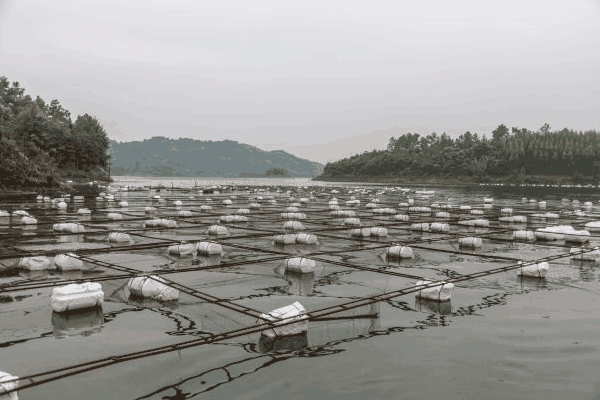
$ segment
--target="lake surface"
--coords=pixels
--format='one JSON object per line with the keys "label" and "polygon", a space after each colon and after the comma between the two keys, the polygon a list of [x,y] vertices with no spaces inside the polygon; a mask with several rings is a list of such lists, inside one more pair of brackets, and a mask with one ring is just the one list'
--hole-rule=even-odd
{"label": "lake surface", "polygon": [[[69,202],[65,213],[46,202],[0,204],[0,210],[25,210],[38,219],[36,227],[18,225],[17,218],[0,218],[1,265],[7,266],[31,252],[87,252],[86,272],[32,271],[4,272],[0,284],[45,283],[70,279],[100,279],[105,296],[103,308],[67,315],[53,313],[50,306],[51,287],[0,292],[0,371],[22,376],[107,357],[202,338],[256,324],[256,319],[184,293],[175,304],[131,298],[122,271],[109,266],[121,266],[137,272],[171,272],[164,276],[187,287],[263,313],[298,301],[309,311],[414,286],[416,276],[432,280],[446,279],[514,264],[518,260],[532,260],[568,253],[572,245],[563,241],[525,243],[512,241],[512,231],[560,224],[582,229],[586,222],[600,220],[600,194],[589,191],[536,190],[533,204],[530,192],[479,188],[430,188],[432,195],[392,191],[376,194],[388,185],[312,182],[308,179],[247,178],[241,179],[115,177],[114,187],[129,186],[129,191],[115,193],[115,202],[99,201]],[[352,318],[311,321],[305,334],[266,344],[258,332],[214,343],[128,361],[18,391],[19,399],[296,399],[317,398],[346,399],[497,399],[600,398],[600,265],[562,258],[551,261],[547,279],[518,278],[516,269],[455,284],[451,302],[441,303],[416,298],[414,293],[346,311],[341,315]],[[451,213],[449,234],[410,231],[412,222],[436,222],[436,217],[410,213],[410,223],[395,221],[392,215],[375,214],[365,206],[371,199],[379,198],[378,208],[394,208],[399,215],[410,195],[418,207],[449,203],[470,206],[472,210],[440,209]],[[284,195],[288,189],[296,199],[314,197],[300,206],[306,231],[318,236],[318,245],[275,246],[272,235],[283,232],[281,214],[292,203]],[[389,236],[356,240],[341,219],[331,216],[328,204],[336,196],[342,209],[354,210],[364,226],[386,226]],[[225,253],[219,257],[172,256],[166,250],[171,241],[197,242],[209,239],[220,242]],[[205,231],[223,215],[230,215],[256,201],[263,196],[260,209],[252,210],[247,223],[227,224],[228,236],[214,238]],[[281,270],[284,256],[312,255],[318,260],[314,274],[295,275]],[[161,218],[177,220],[177,229],[144,229],[145,207],[155,206]],[[392,243],[412,244],[415,258],[401,261],[387,260],[384,251]],[[53,232],[53,223],[74,221],[85,225],[85,234],[70,235]],[[128,231],[134,240],[133,247],[108,243],[106,237],[111,231]],[[484,246],[473,251],[457,247],[459,236],[482,236]],[[516,215],[528,215],[527,224],[500,223],[501,209],[510,207]],[[458,218],[488,218],[490,226],[483,229],[457,224]],[[237,185],[237,191],[221,190],[219,194],[199,194],[198,189],[217,185]],[[132,189],[163,184],[176,189],[152,192]],[[534,218],[533,214],[558,212],[558,220]],[[124,221],[107,221],[108,212],[121,212]],[[593,232],[588,247],[600,246],[598,234]],[[345,205],[352,195],[362,202],[359,207]],[[191,218],[176,217],[181,209],[194,212]],[[75,213],[84,206],[92,211],[90,216]],[[484,208],[483,198],[493,196],[495,202]],[[200,212],[201,205],[212,205],[211,212]],[[162,196],[164,203],[149,198],[153,194]],[[578,200],[581,204],[563,203],[560,199]],[[273,196],[277,204],[267,204],[268,196]],[[118,207],[118,201],[128,201],[128,207]],[[539,208],[539,200],[547,201],[546,208]],[[223,205],[233,195],[232,206]],[[482,216],[469,213],[480,209]]]}

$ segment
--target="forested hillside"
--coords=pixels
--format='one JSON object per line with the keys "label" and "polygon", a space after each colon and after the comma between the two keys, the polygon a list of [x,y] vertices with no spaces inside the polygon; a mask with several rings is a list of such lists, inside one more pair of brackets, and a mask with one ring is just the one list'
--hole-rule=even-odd
{"label": "forested hillside", "polygon": [[577,183],[598,183],[600,179],[600,132],[594,131],[579,132],[565,128],[560,131],[552,131],[546,123],[537,131],[515,128],[509,129],[504,125],[497,126],[491,139],[467,132],[454,140],[445,134],[439,135],[435,133],[422,137],[418,134],[407,134],[397,138],[391,137],[386,150],[367,152],[327,164],[322,175],[318,179],[326,180],[371,178],[376,177],[448,177],[476,181],[511,181],[521,183],[555,182],[559,181]]}
{"label": "forested hillside", "polygon": [[277,169],[287,170],[291,177],[312,177],[322,173],[323,164],[299,158],[284,151],[265,151],[256,147],[230,140],[218,141],[202,141],[191,139],[171,139],[164,137],[154,137],[143,141],[126,142],[120,143],[111,140],[112,162],[112,175],[180,176],[213,176],[236,177],[244,174],[248,176],[265,175],[268,170]]}
{"label": "forested hillside", "polygon": [[103,128],[97,119],[87,114],[77,116],[73,122],[69,111],[65,110],[57,100],[52,100],[49,104],[39,97],[33,100],[17,82],[10,83],[6,77],[0,77],[0,188],[20,189],[29,187],[54,186],[67,179],[81,178],[98,179],[107,179],[108,158],[106,154],[108,146],[108,139]]}

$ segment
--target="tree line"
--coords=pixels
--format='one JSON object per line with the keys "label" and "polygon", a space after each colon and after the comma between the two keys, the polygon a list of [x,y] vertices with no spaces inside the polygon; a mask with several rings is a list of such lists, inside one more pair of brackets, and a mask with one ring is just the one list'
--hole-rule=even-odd
{"label": "tree line", "polygon": [[491,139],[467,131],[454,140],[446,134],[439,135],[435,133],[425,136],[414,133],[409,133],[396,138],[391,136],[386,150],[373,150],[334,162],[328,163],[319,179],[332,180],[343,178],[398,177],[449,177],[480,182],[485,181],[508,181],[520,183],[600,183],[600,132],[593,130],[582,132],[565,128],[559,131],[551,131],[550,126],[545,124],[537,131],[514,127],[510,130],[502,123],[492,133]]}
{"label": "tree line", "polygon": [[34,99],[25,93],[25,89],[17,82],[10,82],[5,76],[0,76],[0,187],[9,188],[18,188],[48,186],[58,186],[63,180],[82,178],[100,180],[108,179],[107,169],[110,158],[107,154],[109,143],[105,130],[96,118],[87,114],[77,116],[73,122],[70,112],[62,107],[57,99],[47,103],[38,96]]}

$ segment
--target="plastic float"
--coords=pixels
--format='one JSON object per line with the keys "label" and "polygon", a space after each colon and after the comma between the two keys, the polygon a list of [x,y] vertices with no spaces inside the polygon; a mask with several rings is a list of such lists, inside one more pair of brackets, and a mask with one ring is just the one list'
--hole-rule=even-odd
{"label": "plastic float", "polygon": [[471,210],[471,214],[474,215],[483,215],[484,213],[484,211],[482,210]]}
{"label": "plastic float", "polygon": [[118,221],[123,220],[123,215],[119,213],[108,213],[106,217],[107,217],[108,220],[114,221]]}
{"label": "plastic float", "polygon": [[273,322],[277,325],[277,321],[287,320],[284,322],[297,321],[283,326],[277,326],[271,329],[262,331],[262,335],[272,338],[280,336],[288,336],[300,334],[308,330],[308,317],[305,315],[306,311],[302,305],[298,302],[291,304],[291,305],[279,308],[267,313],[260,314],[261,319]]}
{"label": "plastic float", "polygon": [[232,200],[228,199],[226,199],[222,201],[222,204],[228,206],[226,205],[231,205],[233,204]]}
{"label": "plastic float", "polygon": [[442,233],[449,232],[449,224],[441,223],[432,223],[430,226],[430,231],[433,232],[440,232]]}
{"label": "plastic float", "polygon": [[562,226],[557,226],[537,229],[535,233],[537,239],[547,241],[564,240],[569,242],[582,243],[589,241],[590,237],[590,233],[585,230],[578,231],[574,230],[572,226],[564,225],[560,225]]}
{"label": "plastic float", "polygon": [[173,205],[177,207],[181,207],[183,205],[182,201],[178,200],[177,200],[173,202]]}
{"label": "plastic float", "polygon": [[207,212],[212,210],[213,208],[212,206],[208,205],[203,205],[201,206],[200,207],[200,211],[203,212]]}
{"label": "plastic float", "polygon": [[296,235],[296,243],[299,244],[303,244],[312,245],[317,244],[318,240],[316,235],[308,234],[304,233],[300,233]]}
{"label": "plastic float", "polygon": [[188,210],[182,210],[178,212],[178,217],[183,218],[187,218],[192,217],[192,212]]}
{"label": "plastic float", "polygon": [[518,264],[523,266],[518,269],[518,276],[529,277],[541,278],[545,278],[549,268],[549,266],[547,262],[536,263],[523,265],[523,262],[519,261]]}
{"label": "plastic float", "polygon": [[251,214],[251,213],[250,209],[246,208],[241,208],[237,210],[236,209],[235,214],[242,215],[246,215]]}
{"label": "plastic float", "polygon": [[283,265],[286,271],[289,272],[301,274],[310,273],[314,272],[316,265],[315,261],[307,258],[299,257],[295,257],[293,258],[289,258],[284,261]]}
{"label": "plastic float", "polygon": [[343,222],[344,225],[353,226],[360,226],[361,224],[361,223],[359,218],[345,218]]}
{"label": "plastic float", "polygon": [[464,247],[477,248],[482,246],[482,240],[481,238],[473,237],[462,237],[464,238],[459,238],[459,246]]}
{"label": "plastic float", "polygon": [[449,219],[451,217],[449,212],[439,212],[437,213],[436,214],[436,218],[443,219]]}
{"label": "plastic float", "polygon": [[210,235],[227,235],[229,232],[227,228],[227,227],[220,225],[213,225],[208,228],[207,233]]}
{"label": "plastic float", "polygon": [[186,243],[181,243],[183,244],[176,245],[172,245],[168,247],[168,254],[172,254],[181,256],[184,255],[191,255],[195,253],[196,251],[196,247],[194,244]]}
{"label": "plastic float", "polygon": [[584,248],[571,247],[570,254],[572,254],[572,259],[583,261],[587,261],[600,262],[600,248],[596,247],[592,250]]}
{"label": "plastic float", "polygon": [[93,282],[88,282],[81,284],[71,284],[64,286],[54,288],[51,298],[51,306],[53,310],[58,313],[95,307],[102,306],[104,295],[101,284]]}
{"label": "plastic float", "polygon": [[20,224],[27,225],[36,225],[38,221],[34,218],[29,216],[23,216],[19,222]]}
{"label": "plastic float", "polygon": [[401,214],[399,214],[394,216],[394,220],[397,221],[405,222],[409,222],[410,217],[407,215]]}
{"label": "plastic float", "polygon": [[412,224],[410,228],[411,231],[421,231],[425,232],[429,231],[429,224],[427,223],[414,223],[416,224]]}
{"label": "plastic float", "polygon": [[585,224],[585,228],[587,231],[594,232],[600,232],[600,221],[592,221]]}
{"label": "plastic float", "polygon": [[222,247],[221,245],[217,243],[205,242],[198,242],[195,247],[196,251],[199,255],[211,256],[212,255],[222,255],[223,253]]}
{"label": "plastic float", "polygon": [[295,213],[291,212],[293,213],[282,213],[281,215],[281,219],[296,220],[302,220],[306,219],[306,214],[302,213]]}
{"label": "plastic float", "polygon": [[502,208],[501,210],[501,214],[508,215],[512,215],[513,211],[513,209],[511,208]]}
{"label": "plastic float", "polygon": [[380,227],[371,227],[370,230],[370,235],[376,237],[387,237],[388,235],[388,231],[386,228]]}
{"label": "plastic float", "polygon": [[131,236],[128,234],[121,232],[110,232],[107,239],[109,242],[118,243],[126,243],[124,242],[132,243],[134,242]]}
{"label": "plastic float", "polygon": [[44,256],[35,256],[33,257],[27,257],[21,258],[18,262],[17,267],[25,270],[32,271],[47,270],[51,270],[55,269],[54,265],[48,257]]}
{"label": "plastic float", "polygon": [[[4,372],[0,371],[0,400],[18,400],[18,396],[17,391],[13,391],[18,388],[19,381],[14,379],[18,379],[18,377],[9,374]],[[7,391],[12,391],[12,392],[6,394]]]}
{"label": "plastic float", "polygon": [[53,230],[57,232],[79,233],[83,233],[85,232],[85,228],[83,225],[75,223],[59,223],[53,225]]}
{"label": "plastic float", "polygon": [[536,239],[535,232],[531,231],[523,230],[519,230],[517,231],[513,231],[512,235],[512,239],[516,241],[535,241]]}
{"label": "plastic float", "polygon": [[371,236],[371,229],[369,228],[355,228],[357,229],[352,229],[350,233],[352,237],[356,237],[360,238],[369,237]]}
{"label": "plastic float", "polygon": [[[447,301],[451,300],[451,297],[454,286],[452,283],[446,283],[442,281],[438,285],[431,287],[427,288],[423,288],[416,292],[416,297],[437,301]],[[420,288],[433,282],[426,280],[418,280],[416,286]]]}
{"label": "plastic float", "polygon": [[55,266],[56,265],[57,269],[63,271],[80,270],[84,269],[83,261],[75,257],[75,255],[71,253],[67,254],[59,254],[55,256],[54,261]]}
{"label": "plastic float", "polygon": [[282,228],[286,231],[295,231],[304,230],[305,226],[299,221],[287,221],[284,223]]}
{"label": "plastic float", "polygon": [[401,246],[397,245],[399,246],[393,246],[386,249],[386,256],[392,258],[398,258],[402,259],[409,258],[414,258],[414,254],[412,248],[407,246]]}
{"label": "plastic float", "polygon": [[127,201],[122,201],[118,203],[118,206],[122,208],[128,207],[128,205],[129,205]]}
{"label": "plastic float", "polygon": [[152,276],[147,276],[132,278],[127,282],[127,286],[132,295],[140,297],[147,298],[159,301],[177,301],[179,298],[179,292],[178,290],[164,284],[165,282],[163,279],[157,276],[151,275]]}
{"label": "plastic float", "polygon": [[61,202],[56,203],[56,207],[59,209],[64,210],[67,208],[67,204],[63,201]]}
{"label": "plastic float", "polygon": [[77,210],[77,214],[83,215],[87,215],[92,213],[91,212],[89,209],[85,208],[81,208]]}
{"label": "plastic float", "polygon": [[485,205],[486,204],[491,204],[495,201],[494,200],[493,198],[485,198],[483,200]]}

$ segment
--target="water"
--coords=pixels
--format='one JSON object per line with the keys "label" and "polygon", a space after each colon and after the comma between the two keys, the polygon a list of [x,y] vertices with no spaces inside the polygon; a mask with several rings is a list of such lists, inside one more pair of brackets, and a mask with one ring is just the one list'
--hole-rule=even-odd
{"label": "water", "polygon": [[[349,399],[511,398],[557,398],[590,399],[600,395],[600,347],[599,266],[576,263],[567,258],[553,261],[546,281],[518,277],[515,270],[456,284],[451,304],[416,300],[413,294],[346,312],[362,318],[310,322],[308,333],[269,344],[255,334],[114,365],[19,391],[19,399],[200,399],[204,398],[269,399],[340,398]],[[233,207],[223,207],[220,200],[233,194],[203,195],[168,190],[162,197],[183,199],[184,209],[198,209],[211,196],[215,215],[197,214],[192,222],[178,219],[179,229],[164,231],[143,230],[144,207],[149,205],[148,192],[128,191],[116,196],[129,202],[126,222],[104,222],[106,211],[120,209],[114,204],[84,202],[93,211],[90,222],[73,213],[81,205],[70,203],[65,215],[42,203],[0,204],[0,209],[26,209],[40,220],[36,229],[22,229],[11,221],[0,232],[4,244],[0,256],[33,249],[105,249],[90,257],[141,271],[171,270],[236,262],[235,267],[169,274],[168,278],[197,290],[265,312],[298,301],[309,311],[363,297],[415,285],[412,279],[352,269],[337,263],[348,263],[433,279],[442,279],[509,265],[509,261],[481,257],[486,254],[528,260],[564,253],[563,242],[552,245],[508,242],[511,230],[485,237],[483,249],[458,253],[438,250],[458,250],[455,237],[414,247],[415,260],[386,261],[383,244],[436,238],[436,234],[411,232],[406,224],[388,225],[389,238],[360,242],[351,238],[348,230],[321,231],[342,226],[326,210],[329,197],[318,197],[301,210],[309,217],[303,223],[319,237],[319,246],[274,247],[269,233],[281,226],[280,211],[289,204],[281,201],[251,214],[251,223],[228,226],[231,235],[221,239],[225,252],[222,257],[193,259],[167,255],[165,247],[130,250],[106,243],[106,229],[137,229],[145,236],[134,236],[136,245],[151,244],[170,239],[197,241],[206,239],[205,229],[219,216],[248,205],[249,200],[239,193]],[[8,292],[0,304],[0,370],[21,376],[62,366],[203,337],[253,324],[257,320],[182,293],[175,305],[131,299],[125,287],[126,278],[102,281],[105,298],[104,308],[68,316],[52,313],[49,304],[50,288]],[[493,208],[484,210],[481,197],[493,195],[489,189],[431,188],[437,192],[428,198],[415,196],[415,205],[427,206],[453,197],[456,204],[467,204],[484,211],[495,229],[513,227],[495,222],[502,207],[513,207],[517,215],[563,210],[559,222],[581,229],[586,221],[599,219],[598,194],[549,192],[541,198],[548,200],[547,210],[540,211],[538,205],[521,201],[522,193],[496,193]],[[323,251],[314,276],[282,273],[280,260],[248,263],[279,254],[309,254]],[[98,266],[88,272],[23,272],[0,276],[0,284],[30,279],[96,278],[122,273]],[[116,177],[115,185],[141,186],[162,184],[190,188],[226,184],[218,179]],[[308,179],[232,179],[239,186],[284,185],[293,188],[314,185]],[[79,221],[88,224],[84,236],[53,235],[44,222]],[[364,207],[368,199],[359,193],[352,193],[363,202],[357,211],[364,224],[391,223],[390,216],[371,217]],[[561,205],[561,197],[579,198],[585,218],[565,214],[574,207]],[[396,192],[379,196],[383,207],[397,207],[407,197]],[[474,229],[452,224],[452,233],[489,235],[490,229]],[[178,209],[169,203],[160,210],[162,216],[174,218]],[[330,192],[334,183],[318,183],[309,190]],[[527,230],[547,225],[551,222],[527,219]],[[359,185],[343,184],[338,195],[341,206],[349,195],[342,189]],[[361,185],[376,192],[383,185]],[[592,201],[594,206],[586,210],[583,201]],[[590,246],[600,245],[598,238],[593,236]],[[240,237],[252,233],[265,236]]]}

